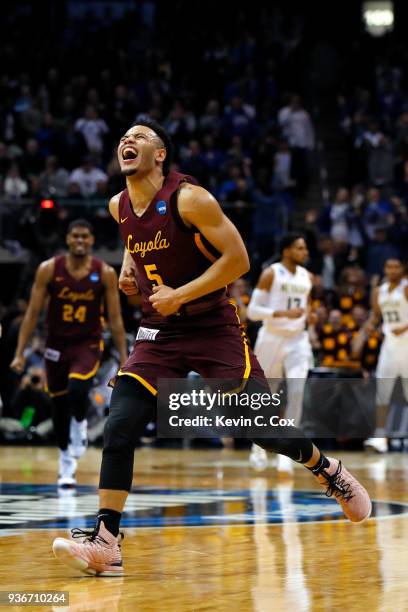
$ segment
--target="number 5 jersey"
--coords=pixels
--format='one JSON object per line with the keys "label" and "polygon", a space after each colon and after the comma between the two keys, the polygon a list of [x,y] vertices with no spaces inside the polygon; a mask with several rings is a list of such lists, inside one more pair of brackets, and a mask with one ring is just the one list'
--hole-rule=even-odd
{"label": "number 5 jersey", "polygon": [[[142,307],[144,318],[157,314],[149,301],[154,286],[163,284],[176,289],[200,276],[220,255],[196,228],[186,226],[180,216],[177,204],[178,191],[183,183],[197,184],[193,177],[171,171],[167,176],[162,187],[156,194],[149,206],[141,216],[135,216],[127,188],[122,192],[119,204],[119,227],[121,236],[136,265],[138,286],[142,297]],[[228,304],[225,289],[220,289],[191,302],[198,309],[199,305],[218,306]]]}

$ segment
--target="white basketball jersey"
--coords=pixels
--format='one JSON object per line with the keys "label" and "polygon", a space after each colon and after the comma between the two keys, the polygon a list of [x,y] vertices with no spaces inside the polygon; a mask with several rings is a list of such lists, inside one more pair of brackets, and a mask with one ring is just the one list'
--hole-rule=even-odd
{"label": "white basketball jersey", "polygon": [[[273,264],[271,267],[274,272],[274,279],[269,293],[268,302],[268,307],[275,311],[280,310],[288,310],[296,308],[302,308],[306,311],[308,304],[308,299],[312,286],[309,272],[303,267],[297,265],[295,273],[291,273],[281,262]],[[301,332],[305,330],[306,318],[306,314],[296,319],[290,319],[286,317],[270,317],[263,323],[269,331],[281,335],[293,335]]]}
{"label": "white basketball jersey", "polygon": [[[389,283],[387,282],[383,283],[379,288],[378,301],[382,316],[383,321],[382,330],[385,336],[393,337],[392,330],[400,327],[408,323],[408,302],[405,296],[404,290],[408,283],[406,279],[404,279],[391,291],[389,291]],[[408,337],[408,331],[398,337]]]}

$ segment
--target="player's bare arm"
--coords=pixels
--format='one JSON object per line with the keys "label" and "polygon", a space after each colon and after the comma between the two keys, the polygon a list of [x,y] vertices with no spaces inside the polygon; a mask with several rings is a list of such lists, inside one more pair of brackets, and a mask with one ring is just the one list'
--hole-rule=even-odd
{"label": "player's bare arm", "polygon": [[[139,292],[136,275],[136,267],[133,259],[125,247],[124,251],[122,265],[118,281],[119,289],[128,296],[135,295]],[[121,192],[112,197],[109,203],[109,209],[110,213],[117,223],[120,223],[119,214],[119,203]]]}
{"label": "player's bare arm", "polygon": [[305,312],[303,308],[295,308],[288,310],[274,310],[267,306],[268,298],[269,293],[273,285],[274,276],[274,272],[272,268],[268,267],[261,274],[251,298],[247,313],[249,318],[254,321],[264,320],[272,317],[274,318],[283,317],[292,319],[301,317]]}
{"label": "player's bare arm", "polygon": [[178,201],[179,212],[182,219],[187,226],[194,226],[221,255],[204,273],[192,281],[176,289],[161,285],[153,288],[153,295],[149,298],[154,308],[163,316],[168,316],[176,312],[182,305],[226,286],[244,274],[249,270],[249,259],[245,246],[239,233],[233,224],[224,214],[215,198],[207,191],[200,187],[188,184],[182,187],[179,192]]}
{"label": "player's bare arm", "polygon": [[119,295],[117,288],[118,282],[117,276],[115,270],[106,264],[103,266],[102,277],[105,288],[105,299],[107,310],[108,322],[117,351],[118,349],[121,364],[125,362],[127,357],[127,352],[125,332],[121,311]]}
{"label": "player's bare arm", "polygon": [[[392,333],[396,336],[402,335],[404,333],[408,330],[408,324],[406,324],[392,330]],[[404,289],[404,292],[405,298],[408,302],[408,287],[407,285]]]}
{"label": "player's bare arm", "polygon": [[[363,326],[353,337],[351,343],[351,358],[355,360],[359,360],[360,359],[366,342],[368,338],[368,331],[372,328],[367,329],[367,326]],[[369,332],[374,331],[374,328]]]}
{"label": "player's bare arm", "polygon": [[37,269],[35,279],[32,288],[29,303],[19,331],[17,346],[14,357],[10,365],[11,368],[18,373],[24,372],[25,359],[23,354],[24,350],[36,327],[39,316],[44,305],[47,293],[47,287],[52,278],[54,267],[54,259],[50,259],[40,264]]}
{"label": "player's bare arm", "polygon": [[381,311],[378,300],[379,292],[379,288],[377,287],[373,289],[371,304],[372,309],[368,320],[365,326],[364,325],[364,330],[367,334],[371,333],[376,329],[380,322],[382,317],[381,315]]}
{"label": "player's bare arm", "polygon": [[[307,301],[307,322],[309,326],[313,326],[315,325],[317,321],[317,317],[315,312],[313,312],[312,307],[312,294],[310,290]],[[309,277],[311,282],[312,288],[315,282],[315,278],[313,274],[309,272]]]}
{"label": "player's bare arm", "polygon": [[273,316],[273,310],[268,305],[268,301],[269,293],[272,287],[274,278],[274,273],[273,268],[269,267],[262,271],[256,286],[252,293],[250,302],[248,306],[247,313],[248,318],[254,321],[260,321],[265,320]]}

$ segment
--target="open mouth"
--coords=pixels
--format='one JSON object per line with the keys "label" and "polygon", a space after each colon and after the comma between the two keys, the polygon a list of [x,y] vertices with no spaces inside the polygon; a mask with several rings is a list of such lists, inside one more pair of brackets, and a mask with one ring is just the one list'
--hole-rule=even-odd
{"label": "open mouth", "polygon": [[122,151],[122,159],[125,161],[129,161],[134,160],[137,158],[138,154],[137,150],[134,149],[129,147],[125,147]]}

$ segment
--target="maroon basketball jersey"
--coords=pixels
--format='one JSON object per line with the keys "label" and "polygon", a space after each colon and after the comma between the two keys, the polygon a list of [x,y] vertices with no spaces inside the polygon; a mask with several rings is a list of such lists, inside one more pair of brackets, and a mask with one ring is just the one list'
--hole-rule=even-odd
{"label": "maroon basketball jersey", "polygon": [[89,274],[78,281],[70,275],[66,267],[66,255],[54,257],[55,264],[53,277],[48,286],[49,300],[46,323],[47,321],[48,338],[59,338],[69,341],[87,338],[99,338],[101,334],[104,298],[104,287],[102,281],[102,261],[93,257]]}
{"label": "maroon basketball jersey", "polygon": [[[119,204],[119,222],[121,235],[126,247],[136,264],[139,289],[142,296],[142,308],[145,316],[155,312],[148,299],[155,285],[164,284],[173,288],[177,288],[200,276],[220,255],[195,227],[189,228],[183,223],[177,208],[177,194],[182,182],[197,184],[196,180],[190,176],[170,171],[162,186],[140,218],[134,212],[127,188],[122,192]],[[221,289],[194,301],[194,304],[219,298],[221,300],[226,290]]]}

